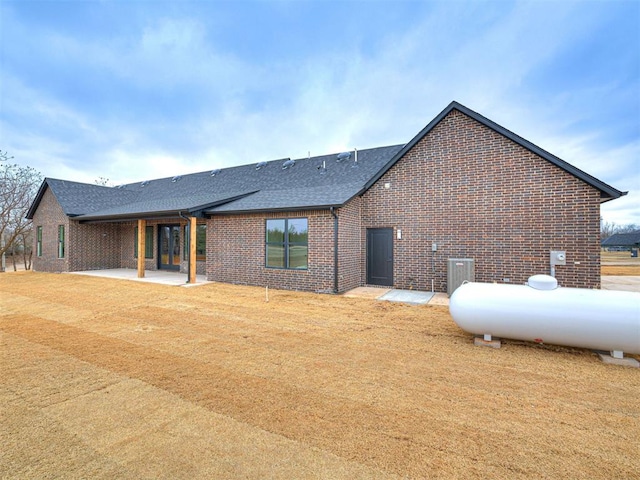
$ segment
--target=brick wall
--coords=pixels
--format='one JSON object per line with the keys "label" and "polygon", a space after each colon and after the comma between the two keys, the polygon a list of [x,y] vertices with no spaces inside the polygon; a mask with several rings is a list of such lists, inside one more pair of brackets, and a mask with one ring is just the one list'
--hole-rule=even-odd
{"label": "brick wall", "polygon": [[364,256],[362,244],[362,199],[357,197],[336,212],[339,218],[339,259],[338,263],[339,267],[339,291],[343,292],[363,285],[363,281],[361,260]]}
{"label": "brick wall", "polygon": [[[267,286],[273,288],[322,292],[333,292],[333,218],[329,211],[304,211],[283,213],[243,215],[215,216],[207,221],[207,276],[209,280],[235,284]],[[265,236],[266,220],[272,218],[308,218],[308,270],[293,270],[265,268]]]}
{"label": "brick wall", "polygon": [[[58,202],[48,187],[45,191],[38,208],[33,217],[34,239],[34,254],[32,267],[34,271],[53,272],[65,272],[69,271],[69,219],[64,213]],[[58,258],[58,229],[59,225],[65,225],[65,258]],[[41,256],[37,255],[36,235],[38,226],[42,226],[42,249]]]}
{"label": "brick wall", "polygon": [[[397,288],[431,289],[432,279],[437,291],[446,291],[448,257],[475,258],[476,281],[523,284],[530,275],[549,272],[549,250],[567,250],[567,266],[557,266],[556,275],[560,284],[569,287],[599,288],[599,192],[566,172],[463,114],[454,110],[445,118],[363,196],[362,265],[366,265],[365,248],[366,228],[390,227],[402,229],[402,239],[394,239],[394,283]],[[432,242],[437,244],[437,252],[431,253]]]}
{"label": "brick wall", "polygon": [[99,224],[81,224],[72,218],[69,222],[67,255],[69,260],[69,271],[78,271],[104,269],[120,268],[121,236],[122,229],[120,224],[103,223]]}

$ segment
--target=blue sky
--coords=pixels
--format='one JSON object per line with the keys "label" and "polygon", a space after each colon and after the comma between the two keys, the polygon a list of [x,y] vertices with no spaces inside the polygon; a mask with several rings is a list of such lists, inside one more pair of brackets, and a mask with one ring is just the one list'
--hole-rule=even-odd
{"label": "blue sky", "polygon": [[630,195],[602,206],[604,220],[622,224],[640,222],[640,1],[470,1],[184,1],[60,1],[0,0],[0,150],[8,151],[18,163],[34,167],[46,176],[92,183],[101,176],[117,184],[285,157],[295,158],[407,142],[454,99],[592,175]]}

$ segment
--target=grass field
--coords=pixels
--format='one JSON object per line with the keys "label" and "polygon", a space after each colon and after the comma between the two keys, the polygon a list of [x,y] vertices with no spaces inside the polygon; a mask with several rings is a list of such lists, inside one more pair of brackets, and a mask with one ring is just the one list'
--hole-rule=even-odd
{"label": "grass field", "polygon": [[452,322],[446,307],[406,305],[337,296],[271,291],[267,304],[264,289],[215,284],[184,288],[80,276],[21,272],[0,275],[1,410],[0,435],[0,478],[287,478],[473,478],[640,478],[640,450],[638,446],[640,374],[637,369],[604,365],[591,351],[508,341],[498,350],[473,346],[472,339]]}
{"label": "grass field", "polygon": [[631,257],[629,252],[601,252],[601,275],[632,276],[640,276],[640,257]]}

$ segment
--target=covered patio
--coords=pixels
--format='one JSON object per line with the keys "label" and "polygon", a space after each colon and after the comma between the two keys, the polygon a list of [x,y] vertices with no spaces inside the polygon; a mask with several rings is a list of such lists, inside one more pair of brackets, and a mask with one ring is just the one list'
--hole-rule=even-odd
{"label": "covered patio", "polygon": [[190,281],[187,274],[173,271],[161,270],[146,270],[143,277],[138,276],[138,270],[123,268],[114,269],[94,270],[71,272],[68,274],[83,275],[115,279],[130,280],[175,286],[192,287],[212,283],[206,279],[206,275],[195,275],[195,281]]}

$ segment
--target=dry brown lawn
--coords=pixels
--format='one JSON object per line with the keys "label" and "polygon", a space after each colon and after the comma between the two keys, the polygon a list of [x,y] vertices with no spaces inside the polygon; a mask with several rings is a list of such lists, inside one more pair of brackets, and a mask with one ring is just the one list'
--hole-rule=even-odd
{"label": "dry brown lawn", "polygon": [[0,275],[0,407],[0,478],[327,478],[548,478],[623,479],[640,478],[640,370],[602,364],[594,353],[585,350],[504,341],[501,350],[473,346],[472,339],[452,322],[446,307],[414,306],[336,296],[273,291],[267,304],[264,289],[215,284],[183,288],[81,276],[18,272]]}

